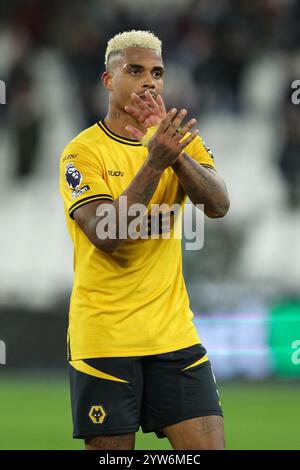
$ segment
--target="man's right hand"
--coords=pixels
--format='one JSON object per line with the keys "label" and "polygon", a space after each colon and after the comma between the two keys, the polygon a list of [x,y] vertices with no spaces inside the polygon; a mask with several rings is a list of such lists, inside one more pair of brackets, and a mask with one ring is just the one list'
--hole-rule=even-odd
{"label": "man's right hand", "polygon": [[[198,129],[194,130],[188,137],[184,138],[196,123],[196,119],[190,119],[179,132],[180,124],[186,116],[187,112],[184,108],[178,112],[176,108],[172,108],[161,122],[156,132],[150,140],[148,144],[149,153],[148,158],[148,164],[157,171],[162,172],[176,161],[183,149],[197,137],[198,133]],[[131,126],[126,126],[126,130],[129,131],[134,138],[142,141],[145,136],[141,131]]]}

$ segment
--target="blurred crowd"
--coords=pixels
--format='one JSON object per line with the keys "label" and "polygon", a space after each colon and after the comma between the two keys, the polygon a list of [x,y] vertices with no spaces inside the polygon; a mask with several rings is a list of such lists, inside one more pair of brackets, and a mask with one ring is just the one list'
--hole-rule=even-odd
{"label": "blurred crowd", "polygon": [[[8,97],[10,125],[17,142],[17,159],[16,176],[23,176],[31,172],[35,162],[42,117],[34,102],[34,78],[30,69],[32,60],[40,49],[53,49],[61,54],[71,71],[71,76],[77,88],[86,125],[94,123],[105,111],[105,107],[97,100],[100,74],[103,69],[103,58],[108,39],[118,32],[133,29],[150,29],[159,35],[163,42],[166,62],[170,64],[170,75],[176,77],[169,88],[166,98],[179,106],[183,104],[189,107],[191,114],[227,110],[238,113],[242,111],[243,105],[240,99],[240,92],[244,71],[252,60],[267,51],[278,50],[290,55],[300,47],[300,3],[294,0],[192,0],[171,2],[167,0],[151,3],[141,0],[128,2],[119,0],[91,0],[87,2],[80,0],[66,0],[62,2],[50,0],[1,0],[1,25],[3,38],[9,36],[14,48],[4,77],[9,87]],[[290,205],[300,202],[296,187],[299,181],[300,165],[297,156],[299,149],[299,109],[290,105],[289,83],[287,83],[287,99],[282,102],[282,117],[285,128],[284,143],[279,160],[281,170],[290,190]]]}
{"label": "blurred crowd", "polygon": [[[7,135],[13,144],[1,147],[0,176],[5,173],[19,184],[37,174],[44,178],[42,186],[49,188],[49,175],[53,175],[53,195],[57,189],[57,159],[64,144],[78,132],[106,115],[107,97],[99,82],[104,66],[104,54],[108,40],[118,32],[133,29],[150,29],[162,39],[166,73],[165,99],[167,104],[187,107],[191,115],[199,118],[200,128],[210,138],[208,145],[215,147],[217,167],[228,182],[232,201],[230,215],[221,223],[208,221],[205,254],[186,256],[186,277],[191,280],[196,279],[239,278],[249,274],[253,278],[281,277],[277,271],[274,253],[277,243],[284,246],[283,224],[271,209],[279,202],[285,211],[299,210],[300,204],[300,107],[291,102],[291,83],[300,77],[300,2],[296,0],[118,0],[1,0],[0,5],[0,78],[7,83],[7,106],[0,106],[0,135],[3,143]],[[260,234],[270,234],[269,246],[263,248]],[[297,278],[299,263],[295,263],[295,272],[286,278]],[[283,251],[277,262],[279,267],[287,257]],[[50,172],[40,172],[41,159]],[[56,219],[63,226],[60,208]],[[6,147],[6,167],[2,169]],[[250,214],[256,213],[255,225]],[[286,243],[296,246],[296,239]],[[26,254],[20,245],[21,256]],[[273,236],[277,229],[280,237]]]}

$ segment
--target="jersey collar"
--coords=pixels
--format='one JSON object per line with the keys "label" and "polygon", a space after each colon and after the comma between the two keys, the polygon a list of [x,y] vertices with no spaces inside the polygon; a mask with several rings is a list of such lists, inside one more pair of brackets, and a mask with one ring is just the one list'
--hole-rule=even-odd
{"label": "jersey collar", "polygon": [[102,131],[109,137],[114,140],[120,143],[133,146],[141,146],[141,143],[137,140],[136,140],[125,138],[116,134],[109,129],[106,125],[104,121],[104,119],[103,119],[97,123],[97,124]]}

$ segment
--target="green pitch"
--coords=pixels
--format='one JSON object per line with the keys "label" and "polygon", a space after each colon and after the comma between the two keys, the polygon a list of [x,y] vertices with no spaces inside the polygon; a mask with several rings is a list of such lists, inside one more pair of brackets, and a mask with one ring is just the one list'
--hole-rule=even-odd
{"label": "green pitch", "polygon": [[[71,439],[71,420],[67,379],[53,376],[33,377],[16,376],[10,377],[3,374],[4,370],[0,368],[0,449],[83,449],[82,441]],[[232,383],[218,384],[225,415],[226,444],[228,449],[300,449],[300,436],[299,432],[300,412],[299,400],[300,392],[300,383]],[[146,450],[170,449],[167,439],[157,439],[153,433],[144,435],[140,432],[137,437],[136,448]]]}

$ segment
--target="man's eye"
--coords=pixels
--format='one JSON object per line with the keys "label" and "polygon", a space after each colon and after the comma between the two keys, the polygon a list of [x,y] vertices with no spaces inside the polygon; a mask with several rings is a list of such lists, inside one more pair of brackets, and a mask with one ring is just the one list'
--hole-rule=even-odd
{"label": "man's eye", "polygon": [[130,69],[130,74],[134,76],[138,75],[139,71],[136,69],[132,69],[131,71]]}
{"label": "man's eye", "polygon": [[157,72],[153,72],[155,73],[153,74],[155,78],[160,78],[162,75],[163,74],[159,71],[155,71]]}

